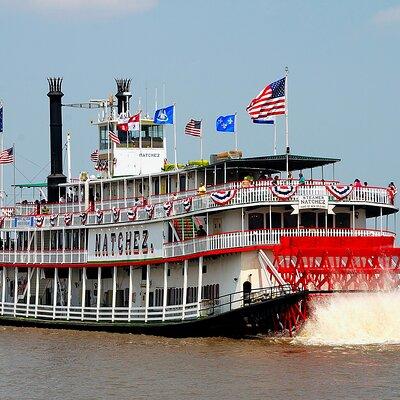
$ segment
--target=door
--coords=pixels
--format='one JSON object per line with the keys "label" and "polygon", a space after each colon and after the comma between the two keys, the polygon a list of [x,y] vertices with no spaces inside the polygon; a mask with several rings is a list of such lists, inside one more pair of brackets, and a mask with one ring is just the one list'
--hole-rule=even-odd
{"label": "door", "polygon": [[252,286],[250,281],[245,281],[243,284],[243,304],[245,305],[249,305],[251,301],[251,288]]}

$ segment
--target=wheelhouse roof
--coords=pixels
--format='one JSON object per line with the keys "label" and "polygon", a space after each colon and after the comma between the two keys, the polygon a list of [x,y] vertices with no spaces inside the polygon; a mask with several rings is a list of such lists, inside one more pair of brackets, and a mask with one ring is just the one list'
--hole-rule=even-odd
{"label": "wheelhouse roof", "polygon": [[47,187],[47,182],[39,182],[35,183],[31,182],[33,183],[27,183],[11,185],[12,186],[18,188],[42,188]]}

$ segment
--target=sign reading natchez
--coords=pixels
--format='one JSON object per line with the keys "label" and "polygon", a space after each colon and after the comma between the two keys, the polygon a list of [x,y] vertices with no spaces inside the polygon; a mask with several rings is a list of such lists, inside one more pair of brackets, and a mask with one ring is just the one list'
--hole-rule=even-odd
{"label": "sign reading natchez", "polygon": [[124,226],[120,227],[108,227],[91,229],[89,232],[88,246],[89,252],[88,257],[88,261],[125,260],[137,260],[162,258],[163,232],[163,222],[149,224]]}

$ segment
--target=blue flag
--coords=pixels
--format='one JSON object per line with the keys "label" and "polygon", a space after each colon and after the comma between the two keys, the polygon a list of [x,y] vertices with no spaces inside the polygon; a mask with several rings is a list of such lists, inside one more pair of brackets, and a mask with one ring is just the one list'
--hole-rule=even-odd
{"label": "blue flag", "polygon": [[4,106],[0,105],[0,133],[4,132],[3,131],[3,107]]}
{"label": "blue flag", "polygon": [[216,130],[219,132],[224,132],[231,133],[235,132],[235,115],[228,115],[226,116],[219,116],[216,121]]}
{"label": "blue flag", "polygon": [[154,117],[154,123],[159,124],[174,124],[174,105],[163,108],[156,110]]}

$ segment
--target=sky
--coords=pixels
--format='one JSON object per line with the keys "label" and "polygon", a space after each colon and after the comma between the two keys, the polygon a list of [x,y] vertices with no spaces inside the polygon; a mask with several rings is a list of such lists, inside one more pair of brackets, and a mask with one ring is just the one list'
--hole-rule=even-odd
{"label": "sky", "polygon": [[[49,172],[49,116],[46,77],[63,76],[64,103],[85,102],[92,98],[106,98],[116,91],[114,77],[132,78],[133,108],[137,108],[139,96],[144,107],[147,87],[147,112],[153,114],[156,88],[162,103],[162,87],[165,82],[167,104],[176,102],[179,162],[200,158],[198,139],[183,135],[184,124],[191,118],[202,119],[204,124],[204,153],[209,154],[234,148],[234,137],[215,133],[215,118],[221,114],[238,113],[238,142],[245,156],[259,156],[273,153],[273,127],[252,124],[245,110],[247,104],[267,84],[283,77],[286,65],[289,69],[288,92],[290,148],[293,154],[334,157],[343,159],[336,169],[336,177],[345,182],[352,182],[356,177],[373,185],[386,185],[392,180],[400,184],[399,154],[400,138],[399,124],[400,62],[400,1],[339,0],[335,1],[201,0],[0,0],[0,34],[1,40],[0,97],[4,103],[4,146],[16,145],[17,182],[44,180]],[[97,117],[97,111],[63,108],[63,130],[71,132],[73,175],[77,177],[80,171],[94,172],[89,154],[98,147],[98,132],[89,122]],[[278,120],[278,153],[284,153],[284,119]],[[4,166],[7,192],[13,179],[13,166]],[[172,160],[172,128],[167,130],[170,160]]]}

